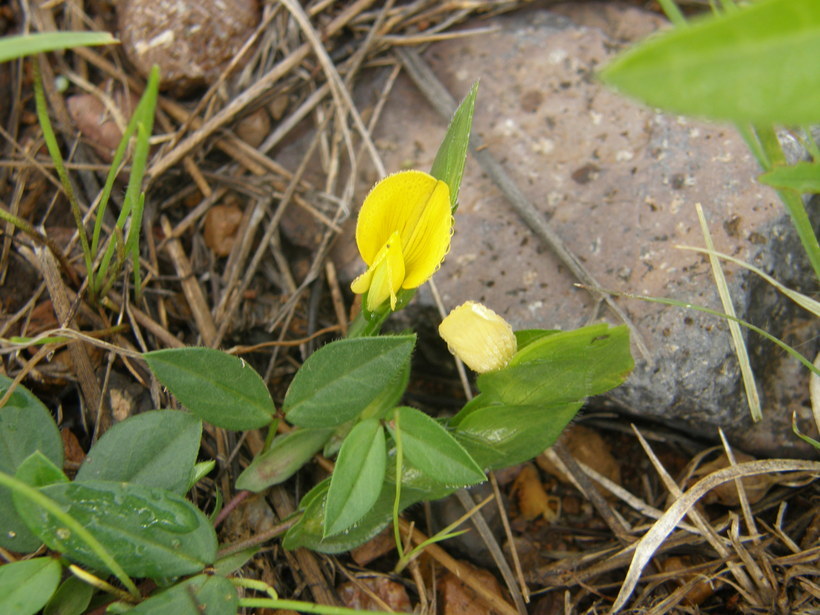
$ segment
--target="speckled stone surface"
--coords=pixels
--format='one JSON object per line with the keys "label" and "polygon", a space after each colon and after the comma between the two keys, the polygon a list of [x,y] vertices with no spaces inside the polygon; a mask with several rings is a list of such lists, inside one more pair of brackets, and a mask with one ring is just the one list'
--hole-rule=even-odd
{"label": "speckled stone surface", "polygon": [[226,63],[232,59],[252,33],[259,21],[259,8],[257,0],[123,0],[118,7],[119,33],[126,55],[144,77],[148,75],[153,64],[159,64],[162,88],[171,88],[176,94],[187,94],[191,89],[212,83],[220,74]]}
{"label": "speckled stone surface", "polygon": [[[732,127],[665,115],[626,100],[597,83],[594,72],[623,47],[622,39],[660,27],[659,17],[631,8],[608,8],[608,34],[598,27],[583,27],[554,12],[535,9],[465,26],[496,26],[496,32],[434,44],[423,56],[454,96],[461,99],[475,79],[481,79],[474,126],[485,145],[604,288],[660,297],[721,309],[708,261],[701,255],[676,249],[677,244],[703,246],[694,204],[704,207],[717,249],[762,268],[786,283],[799,286],[808,271],[787,217],[774,192],[756,183],[757,165]],[[780,406],[784,393],[766,377],[781,367],[781,352],[751,336],[750,345],[763,390],[766,423],[752,428],[726,323],[698,312],[628,299],[618,299],[646,341],[652,361],[640,360],[631,378],[611,396],[638,415],[651,415],[707,437],[716,437],[719,424],[738,447],[765,454],[802,454],[788,424],[792,408],[807,420],[806,387],[799,374],[784,383],[793,396],[786,409]],[[588,293],[573,286],[574,279],[519,218],[474,160],[468,159],[451,251],[435,279],[448,308],[469,299],[482,301],[517,327],[574,328],[600,318],[618,322],[606,309],[599,310]],[[445,125],[408,80],[398,79],[375,135],[389,171],[407,166],[429,170]],[[794,321],[791,307],[763,292],[759,282],[731,264],[725,268],[739,316],[764,321],[775,335]],[[361,269],[354,256],[338,253],[339,261],[352,263],[344,271],[351,277]],[[557,9],[581,21],[585,15],[570,5]],[[800,335],[807,340],[817,331],[811,322]],[[586,15],[600,21],[600,13],[585,6]],[[425,288],[419,300],[432,301]]]}

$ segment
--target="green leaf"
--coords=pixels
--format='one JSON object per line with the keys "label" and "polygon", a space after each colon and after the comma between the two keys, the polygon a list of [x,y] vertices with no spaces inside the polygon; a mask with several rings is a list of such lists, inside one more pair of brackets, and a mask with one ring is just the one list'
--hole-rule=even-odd
{"label": "green leaf", "polygon": [[759,124],[774,123],[800,125],[820,122],[820,61],[820,3],[815,0],[761,0],[721,15],[692,21],[689,27],[677,28],[650,39],[615,59],[600,75],[604,82],[652,106],[677,113]]}
{"label": "green leaf", "polygon": [[582,406],[582,401],[550,406],[515,406],[489,405],[473,412],[460,422],[455,434],[462,445],[481,466],[488,469],[497,469],[511,466],[536,457],[553,444],[564,429]]}
{"label": "green leaf", "polygon": [[241,359],[220,351],[199,347],[152,351],[143,355],[149,366],[160,382],[184,405],[195,415],[218,427],[235,430],[245,430],[263,427],[271,422],[275,408],[267,388],[259,375]]}
{"label": "green leaf", "polygon": [[416,339],[416,335],[404,335],[347,339],[331,342],[314,353],[307,359],[292,381],[283,404],[287,420],[302,427],[335,427],[360,415],[371,416],[382,410],[380,402],[384,403],[386,389],[392,390],[392,386],[401,376],[410,358]]}
{"label": "green leaf", "polygon": [[234,586],[228,579],[218,576],[199,575],[182,582],[149,598],[132,609],[128,611],[128,615],[236,615],[239,607],[238,595]]}
{"label": "green leaf", "polygon": [[325,515],[325,535],[333,535],[347,529],[361,519],[375,503],[381,491],[385,473],[386,457],[386,447],[384,429],[377,419],[370,418],[358,423],[344,440],[332,476],[327,498],[327,509]]}
{"label": "green leaf", "polygon": [[[571,331],[557,333],[538,339],[516,353],[506,368],[480,375],[477,380],[478,388],[487,399],[511,406],[526,405],[550,405],[581,400],[588,396],[603,393],[621,384],[634,365],[630,352],[628,330],[623,326],[611,328],[604,324],[598,324]],[[457,426],[463,415],[461,411],[450,424]]]}
{"label": "green leaf", "polygon": [[[41,493],[52,500],[93,535],[130,576],[158,578],[197,573],[214,561],[216,554],[216,537],[213,528],[204,514],[184,498],[166,491],[141,485],[98,481],[85,481],[50,485],[40,489]],[[109,570],[105,564],[87,544],[43,509],[18,495],[14,495],[15,505],[29,527],[45,544],[72,560],[91,568]]]}
{"label": "green leaf", "polygon": [[[404,454],[408,461],[430,478],[445,485],[453,487],[461,487],[486,480],[484,473],[463,447],[436,421],[422,412],[411,407],[402,407],[397,409],[401,441]],[[394,426],[388,425],[394,440],[398,439]]]}
{"label": "green leaf", "polygon": [[298,521],[288,530],[283,539],[283,546],[290,550],[301,547],[325,553],[339,553],[348,551],[362,544],[374,536],[389,523],[393,504],[393,494],[383,489],[377,502],[360,522],[346,532],[330,536],[324,536],[326,502],[330,479],[325,479],[307,493],[300,503],[300,509],[304,510]]}
{"label": "green leaf", "polygon": [[801,193],[820,193],[820,162],[807,162],[803,161],[791,166],[778,166],[758,178],[761,183],[782,189],[791,189]]}
{"label": "green leaf", "polygon": [[265,451],[256,457],[248,467],[241,473],[236,482],[236,489],[258,492],[288,479],[306,463],[322,448],[324,444],[333,433],[333,429],[309,428],[295,430],[287,434],[275,438],[271,446]]}
{"label": "green leaf", "polygon": [[[23,385],[18,385],[4,407],[0,408],[0,471],[13,476],[22,462],[36,451],[40,451],[58,467],[62,467],[64,458],[63,446],[60,434],[49,410],[29,391]],[[30,532],[14,507],[10,490],[5,487],[0,487],[0,546],[19,553],[33,552],[42,542]],[[5,394],[12,382],[8,377],[0,374],[0,396]]]}
{"label": "green leaf", "polygon": [[536,456],[551,445],[580,408],[586,397],[603,393],[621,384],[633,367],[629,346],[629,336],[626,327],[610,327],[604,323],[566,332],[552,332],[548,335],[527,335],[529,342],[516,353],[506,368],[480,375],[476,381],[481,394],[470,400],[450,422],[456,438],[482,467],[495,469],[512,465]]}
{"label": "green leaf", "polygon": [[475,82],[467,95],[457,109],[452,118],[446,134],[440,146],[431,169],[431,175],[448,184],[450,192],[451,207],[454,213],[459,205],[457,201],[468,149],[475,103],[479,82]]}
{"label": "green leaf", "polygon": [[216,465],[216,460],[207,460],[209,461],[198,462],[194,464],[188,483],[187,489],[184,491],[186,492],[195,486],[195,485],[212,471]]}
{"label": "green leaf", "polygon": [[46,605],[42,615],[81,615],[85,612],[92,599],[95,589],[94,587],[86,583],[75,576],[69,576],[58,588]]}
{"label": "green leaf", "polygon": [[214,574],[222,576],[227,576],[235,572],[241,568],[253,558],[259,552],[260,547],[255,546],[233,553],[229,554],[216,560],[213,566]]}
{"label": "green leaf", "polygon": [[34,54],[75,47],[113,44],[119,42],[106,32],[49,32],[3,37],[0,41],[0,62],[6,61]]}
{"label": "green leaf", "polygon": [[48,601],[60,582],[61,566],[57,560],[45,557],[19,561],[0,566],[0,613],[19,615],[32,615],[38,612]]}
{"label": "green leaf", "polygon": [[[386,482],[379,495],[378,499],[362,519],[348,530],[329,536],[324,535],[326,503],[330,479],[325,479],[307,493],[300,503],[300,509],[304,511],[298,521],[287,532],[283,540],[283,546],[290,550],[301,547],[325,553],[338,553],[348,551],[366,542],[388,525],[392,517],[395,494],[394,483]],[[420,490],[405,486],[401,490],[400,510],[420,501],[440,498],[456,490],[455,486],[448,489],[423,477],[417,469],[404,467],[402,477],[403,485],[425,483],[425,490]],[[388,461],[388,478],[392,468]]]}
{"label": "green leaf", "polygon": [[18,468],[15,475],[15,478],[33,487],[39,487],[51,484],[69,482],[69,480],[65,475],[60,467],[56,466],[53,462],[39,451],[34,451]]}
{"label": "green leaf", "polygon": [[525,329],[523,330],[518,330],[514,332],[516,338],[517,346],[519,351],[533,342],[544,337],[561,332],[558,330],[530,329]]}
{"label": "green leaf", "polygon": [[168,490],[181,495],[186,492],[200,446],[202,422],[191,414],[174,410],[156,410],[133,416],[111,427],[92,447],[76,475],[76,481],[105,480],[134,483]]}

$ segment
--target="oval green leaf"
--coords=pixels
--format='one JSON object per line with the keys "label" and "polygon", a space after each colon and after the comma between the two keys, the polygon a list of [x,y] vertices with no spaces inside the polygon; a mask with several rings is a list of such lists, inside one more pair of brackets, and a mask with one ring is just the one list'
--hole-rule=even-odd
{"label": "oval green leaf", "polygon": [[392,395],[383,395],[401,377],[417,340],[415,335],[346,339],[332,342],[313,353],[305,362],[294,378],[286,395],[283,406],[289,423],[305,427],[335,427],[364,413],[376,414],[380,409],[369,407],[382,399],[392,399]]}
{"label": "oval green leaf", "polygon": [[[461,487],[487,480],[481,468],[447,430],[432,418],[420,411],[409,407],[397,408],[402,447],[404,455],[411,464],[430,478],[442,484],[453,487]],[[397,439],[394,425],[388,425],[393,439]]]}
{"label": "oval green leaf", "polygon": [[288,479],[306,463],[320,450],[333,433],[333,429],[297,429],[287,434],[276,437],[268,450],[258,455],[246,469],[241,473],[236,482],[236,489],[258,492]]}
{"label": "oval green leaf", "polygon": [[[86,481],[48,485],[40,491],[87,529],[130,576],[157,578],[197,573],[214,561],[216,554],[216,536],[212,526],[204,514],[184,498],[166,491],[141,485],[103,481]],[[62,553],[71,560],[95,569],[108,569],[92,549],[47,512],[23,497],[15,495],[15,505],[31,530],[49,547]]]}
{"label": "oval green leaf", "polygon": [[82,464],[76,476],[76,481],[103,480],[136,483],[168,490],[181,495],[187,491],[199,449],[202,429],[201,421],[189,413],[173,410],[156,410],[133,416],[111,427],[92,447]]}
{"label": "oval green leaf", "polygon": [[579,401],[557,405],[504,406],[492,405],[481,408],[469,414],[459,424],[455,432],[458,440],[482,466],[488,469],[498,469],[511,466],[536,457],[552,445],[581,407],[583,403]]}
{"label": "oval green leaf", "polygon": [[677,113],[756,124],[810,124],[820,122],[820,61],[820,3],[815,0],[761,0],[727,12],[722,15],[704,18],[650,39],[616,58],[600,75],[604,82],[652,106]]}
{"label": "oval green leaf", "polygon": [[327,498],[324,535],[328,536],[344,531],[359,521],[372,507],[378,498],[383,486],[386,462],[386,445],[383,427],[377,419],[367,419],[355,425],[343,443],[332,476]]}
{"label": "oval green leaf", "polygon": [[[0,408],[0,471],[14,475],[22,462],[36,451],[40,451],[58,467],[62,467],[64,457],[63,446],[60,434],[49,410],[29,391],[19,384],[4,407]],[[15,552],[24,553],[33,551],[41,545],[41,541],[31,533],[15,509],[10,491],[4,487],[0,487],[0,546]],[[0,374],[0,396],[5,394],[12,382],[8,377]]]}
{"label": "oval green leaf", "polygon": [[239,605],[236,589],[228,579],[218,576],[198,575],[159,593],[151,597],[127,612],[131,615],[236,615]]}
{"label": "oval green leaf", "polygon": [[5,613],[17,615],[32,615],[40,610],[47,602],[56,589],[61,577],[61,566],[57,560],[45,557],[15,562],[0,566],[0,613]]}
{"label": "oval green leaf", "polygon": [[86,611],[95,591],[94,587],[75,576],[69,576],[63,582],[52,596],[43,611],[43,615],[83,615]]}
{"label": "oval green leaf", "polygon": [[257,372],[241,359],[220,351],[201,347],[156,350],[142,355],[159,381],[184,405],[195,415],[216,426],[233,430],[245,430],[263,427],[271,422],[275,408],[267,387]]}
{"label": "oval green leaf", "polygon": [[[601,324],[541,337],[517,352],[506,368],[480,375],[477,384],[483,398],[511,406],[528,405],[551,405],[582,400],[588,396],[604,393],[622,383],[635,364],[630,354],[628,329],[624,326],[614,327]],[[477,397],[454,417],[450,424],[455,425],[477,405],[482,405]]]}

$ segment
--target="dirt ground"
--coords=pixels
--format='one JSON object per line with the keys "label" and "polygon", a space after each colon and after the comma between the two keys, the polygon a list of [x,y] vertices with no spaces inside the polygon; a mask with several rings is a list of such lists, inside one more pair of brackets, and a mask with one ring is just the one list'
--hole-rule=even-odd
{"label": "dirt ground", "polygon": [[[70,205],[45,148],[33,101],[33,62],[39,62],[51,115],[83,213],[97,201],[120,130],[112,108],[127,115],[146,84],[121,46],[88,48],[0,65],[0,206],[32,225],[28,231],[4,224],[0,260],[0,343],[3,373],[30,388],[56,415],[66,444],[66,472],[75,471],[93,439],[115,422],[165,401],[144,365],[88,342],[43,353],[6,344],[10,336],[35,336],[60,327],[73,328],[117,347],[139,352],[186,345],[204,345],[231,351],[260,371],[279,407],[291,377],[312,350],[344,333],[358,305],[328,255],[363,188],[361,171],[381,107],[356,109],[346,95],[375,66],[403,70],[401,50],[417,51],[468,17],[517,10],[529,3],[512,1],[390,2],[345,1],[265,4],[246,54],[197,84],[180,75],[167,84],[160,97],[145,187],[147,198],[140,247],[144,292],[136,299],[129,270],[119,275],[105,296],[92,302]],[[634,424],[602,399],[584,410],[562,442],[532,462],[497,473],[487,489],[407,511],[405,518],[427,535],[471,506],[471,496],[492,498],[466,536],[431,548],[400,576],[391,574],[396,558],[392,535],[338,557],[281,548],[273,531],[308,489],[326,474],[321,460],[310,464],[294,479],[263,494],[235,499],[234,479],[263,444],[265,433],[236,434],[213,428],[203,436],[202,459],[219,459],[217,470],[199,484],[193,496],[204,511],[213,510],[217,489],[232,507],[221,517],[220,542],[239,543],[270,535],[240,574],[270,583],[281,595],[331,605],[458,615],[489,613],[606,613],[624,585],[633,590],[624,613],[819,613],[820,509],[813,474],[788,472],[788,460],[765,459],[756,475],[717,486],[708,476],[748,458],[729,459],[723,450],[665,426],[645,422]],[[0,7],[0,34],[77,29],[119,30],[114,2],[9,3]],[[408,397],[413,404],[433,412],[457,409],[465,397],[450,356],[433,335],[423,334]],[[290,141],[311,138],[309,152],[296,167],[277,162],[277,148]],[[683,520],[664,531],[655,522],[674,508]],[[126,187],[119,185],[112,193],[116,213]],[[310,183],[318,164],[325,183]],[[649,565],[629,567],[645,555]],[[0,551],[7,562],[18,556]]]}

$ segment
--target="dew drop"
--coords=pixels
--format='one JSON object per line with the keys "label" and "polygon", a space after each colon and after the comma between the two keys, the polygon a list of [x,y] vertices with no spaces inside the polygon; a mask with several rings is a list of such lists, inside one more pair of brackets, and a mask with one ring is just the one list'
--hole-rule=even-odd
{"label": "dew drop", "polygon": [[181,541],[177,539],[172,539],[170,545],[175,549],[179,549],[181,546]]}
{"label": "dew drop", "polygon": [[16,538],[17,535],[15,531],[11,530],[7,532],[7,537],[11,539]]}
{"label": "dew drop", "polygon": [[58,538],[62,540],[66,540],[70,538],[71,534],[71,531],[67,528],[57,528],[55,533]]}

